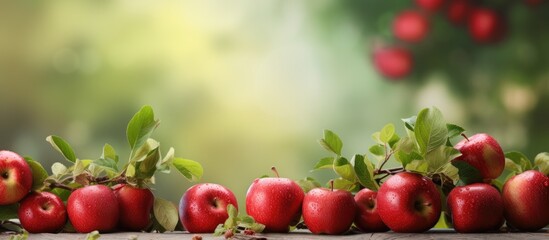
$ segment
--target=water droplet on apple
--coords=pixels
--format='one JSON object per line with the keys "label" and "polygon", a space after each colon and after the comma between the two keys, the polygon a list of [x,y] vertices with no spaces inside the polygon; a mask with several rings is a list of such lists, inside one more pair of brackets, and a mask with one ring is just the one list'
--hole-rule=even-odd
{"label": "water droplet on apple", "polygon": [[544,185],[545,187],[549,187],[549,180],[545,180],[547,181],[544,181]]}

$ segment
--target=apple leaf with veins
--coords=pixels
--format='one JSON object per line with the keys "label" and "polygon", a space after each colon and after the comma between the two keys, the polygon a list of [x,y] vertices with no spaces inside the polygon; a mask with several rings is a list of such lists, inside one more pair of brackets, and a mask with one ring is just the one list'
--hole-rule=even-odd
{"label": "apple leaf with veins", "polygon": [[549,153],[545,152],[544,152],[537,154],[534,161],[535,165],[539,170],[541,172],[546,175],[549,175]]}

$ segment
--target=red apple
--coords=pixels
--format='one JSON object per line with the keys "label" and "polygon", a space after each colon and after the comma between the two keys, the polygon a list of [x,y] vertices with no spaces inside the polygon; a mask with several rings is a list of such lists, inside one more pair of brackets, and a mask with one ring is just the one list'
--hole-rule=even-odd
{"label": "red apple", "polygon": [[377,207],[377,192],[364,188],[357,193],[354,197],[357,207],[358,211],[354,221],[354,223],[361,231],[366,232],[384,232],[390,230],[381,219]]}
{"label": "red apple", "polygon": [[458,25],[462,25],[466,23],[472,10],[473,10],[474,5],[469,1],[471,0],[450,0],[446,9],[446,13],[449,20],[451,22]]}
{"label": "red apple", "polygon": [[350,192],[343,190],[333,190],[333,180],[331,189],[323,188],[314,188],[306,194],[303,200],[302,212],[304,221],[309,230],[314,234],[328,234],[333,235],[342,234],[348,231],[352,224],[356,214],[356,204],[353,196]]}
{"label": "red apple", "polygon": [[416,5],[428,11],[436,11],[440,9],[444,4],[445,0],[416,0]]}
{"label": "red apple", "polygon": [[373,56],[373,60],[376,70],[384,76],[391,79],[399,79],[409,75],[412,70],[413,62],[412,55],[408,49],[403,48],[394,46],[390,47],[381,47],[374,49]]}
{"label": "red apple", "polygon": [[297,183],[290,179],[277,177],[271,177],[267,178],[256,178],[248,189],[246,196],[246,210],[248,215],[254,218],[257,222],[265,225],[265,232],[281,232],[279,233],[289,232],[289,225],[297,224],[301,216],[302,204],[304,196],[304,192]]}
{"label": "red apple", "polygon": [[506,26],[505,21],[502,16],[495,11],[491,9],[487,8],[476,8],[470,14],[468,24],[469,32],[472,37],[476,42],[481,43],[494,43],[500,41],[504,37],[506,30]]}
{"label": "red apple", "polygon": [[429,21],[423,14],[417,11],[410,10],[406,10],[398,14],[395,19],[393,23],[393,32],[396,37],[401,40],[413,43],[419,42],[423,40],[427,34],[430,28]]}
{"label": "red apple", "polygon": [[33,182],[32,172],[27,162],[19,154],[6,150],[2,150],[0,153],[0,205],[7,205],[15,203],[19,201],[28,194],[32,186]]}
{"label": "red apple", "polygon": [[521,231],[536,231],[548,225],[549,225],[549,178],[539,171],[529,170],[512,177],[504,184],[503,191],[503,199],[505,219],[507,220],[507,224]]}
{"label": "red apple", "polygon": [[479,232],[496,231],[501,227],[504,221],[503,210],[504,212],[503,201],[501,195],[497,189],[486,183],[476,183],[468,185],[455,187],[449,194],[447,201],[452,218],[454,228],[457,232],[464,233]]}
{"label": "red apple", "polygon": [[504,154],[498,142],[494,138],[489,135],[484,133],[480,133],[464,139],[455,145],[455,148],[459,150],[462,154],[461,156],[452,161],[463,161],[476,168],[479,172],[483,179],[487,182],[500,176],[504,169],[505,165],[505,159]]}
{"label": "red apple", "polygon": [[419,174],[407,172],[403,172],[392,176],[382,184],[378,192],[377,199],[377,205],[379,214],[384,223],[394,232],[420,233],[428,230],[434,226],[439,219],[441,212],[441,197],[439,192],[433,182],[429,179]]}
{"label": "red apple", "polygon": [[55,194],[48,192],[32,192],[25,197],[20,203],[18,211],[18,217],[24,229],[31,233],[57,233],[63,228],[67,220],[67,213],[66,208],[62,200]]}
{"label": "red apple", "polygon": [[208,183],[194,185],[188,189],[182,197],[179,206],[180,219],[185,229],[191,233],[213,233],[217,226],[218,225],[224,223],[228,216],[227,207],[230,203],[238,209],[237,201],[233,193],[225,187],[218,184]]}
{"label": "red apple", "polygon": [[67,203],[67,209],[69,218],[76,231],[80,233],[88,233],[96,230],[102,232],[109,232],[114,230],[117,225],[119,217],[119,207],[117,198],[112,189],[104,185],[91,185],[75,190],[69,197]]}
{"label": "red apple", "polygon": [[150,189],[146,188],[139,188],[126,184],[121,184],[114,188],[114,192],[118,200],[119,210],[119,217],[118,226],[122,229],[132,231],[141,231],[151,224],[151,211],[153,207],[154,200],[154,196]]}

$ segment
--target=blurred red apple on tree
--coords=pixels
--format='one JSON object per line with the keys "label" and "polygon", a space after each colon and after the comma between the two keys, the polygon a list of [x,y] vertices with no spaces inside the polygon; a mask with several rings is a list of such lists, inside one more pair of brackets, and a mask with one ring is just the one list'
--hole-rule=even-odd
{"label": "blurred red apple on tree", "polygon": [[429,21],[425,15],[417,11],[410,10],[406,10],[398,14],[395,18],[393,25],[393,32],[396,37],[397,38],[403,41],[414,43],[420,42],[424,39],[428,32],[430,27]]}
{"label": "blurred red apple on tree", "polygon": [[499,14],[494,10],[487,8],[482,8],[480,7],[473,10],[472,11],[469,17],[468,24],[469,32],[471,36],[476,42],[481,43],[495,43],[503,39],[505,35],[506,31],[506,24],[503,16]]}
{"label": "blurred red apple on tree", "polygon": [[412,55],[408,49],[400,47],[394,46],[387,46],[385,47],[378,47],[374,49],[373,56],[373,62],[376,69],[379,73],[385,77],[392,79],[398,79],[408,76],[412,70],[413,62]]}

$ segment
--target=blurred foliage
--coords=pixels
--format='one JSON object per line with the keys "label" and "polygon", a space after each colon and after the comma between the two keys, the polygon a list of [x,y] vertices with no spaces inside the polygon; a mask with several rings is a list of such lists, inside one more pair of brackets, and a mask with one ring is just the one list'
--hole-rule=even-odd
{"label": "blurred foliage", "polygon": [[[96,151],[107,142],[117,149],[126,149],[125,126],[135,111],[145,104],[152,105],[161,123],[154,137],[167,148],[174,146],[176,155],[201,162],[204,167],[204,181],[224,184],[234,191],[242,205],[246,190],[254,178],[269,173],[270,166],[276,165],[283,176],[299,179],[310,176],[326,181],[332,175],[308,171],[324,154],[315,141],[322,137],[322,129],[332,129],[346,140],[345,154],[365,152],[372,142],[370,135],[388,122],[399,123],[400,119],[411,116],[424,107],[437,106],[451,122],[464,126],[470,133],[486,132],[496,137],[505,149],[525,151],[529,158],[546,149],[549,130],[546,107],[549,102],[549,31],[545,19],[549,11],[548,3],[531,9],[520,1],[504,2],[492,0],[482,3],[502,10],[509,21],[509,36],[497,45],[476,45],[468,36],[465,29],[451,26],[440,13],[433,16],[432,30],[425,41],[410,47],[415,55],[416,67],[410,77],[398,83],[387,81],[376,73],[370,61],[370,46],[376,41],[394,41],[390,28],[394,15],[402,10],[414,7],[412,1],[290,1],[266,1],[240,0],[228,2],[212,0],[158,1],[0,1],[0,134],[0,148],[13,150],[32,157],[47,167],[60,158],[46,143],[45,137],[51,134],[59,135],[71,142],[78,156],[96,158],[102,153]],[[173,173],[157,178],[156,192],[176,203],[190,183]]]}

